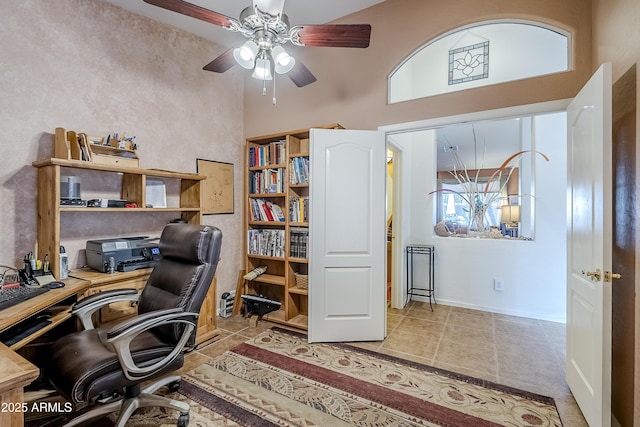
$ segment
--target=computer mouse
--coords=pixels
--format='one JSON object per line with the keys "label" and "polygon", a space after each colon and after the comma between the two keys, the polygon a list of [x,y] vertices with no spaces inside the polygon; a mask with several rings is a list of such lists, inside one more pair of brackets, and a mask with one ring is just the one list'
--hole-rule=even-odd
{"label": "computer mouse", "polygon": [[65,283],[60,281],[52,281],[47,284],[47,287],[50,289],[55,289],[60,288],[65,286]]}

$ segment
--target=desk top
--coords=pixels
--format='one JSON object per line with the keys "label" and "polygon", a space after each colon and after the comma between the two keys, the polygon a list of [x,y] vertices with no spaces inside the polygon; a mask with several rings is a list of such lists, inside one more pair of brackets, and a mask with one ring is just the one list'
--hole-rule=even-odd
{"label": "desk top", "polygon": [[151,268],[140,269],[127,272],[116,272],[112,274],[103,273],[89,268],[81,268],[73,270],[69,273],[70,277],[90,282],[91,286],[95,286],[107,284],[115,282],[115,281],[120,282],[131,279],[134,279],[149,275],[153,269]]}
{"label": "desk top", "polygon": [[92,285],[90,281],[72,278],[64,280],[65,286],[61,288],[51,290],[47,292],[8,308],[0,310],[0,332],[31,316],[71,296],[77,294]]}
{"label": "desk top", "polygon": [[52,289],[47,292],[8,308],[0,310],[0,332],[33,315],[48,308],[69,297],[80,293],[86,289],[95,286],[132,279],[147,275],[153,270],[149,268],[124,273],[120,272],[112,274],[108,274],[89,269],[83,269],[71,270],[69,278],[63,280],[65,284],[63,288]]}

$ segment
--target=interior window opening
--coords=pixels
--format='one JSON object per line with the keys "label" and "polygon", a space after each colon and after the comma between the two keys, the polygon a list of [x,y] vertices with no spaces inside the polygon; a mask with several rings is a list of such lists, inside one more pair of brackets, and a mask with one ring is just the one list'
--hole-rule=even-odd
{"label": "interior window opening", "polygon": [[393,103],[506,82],[569,71],[571,62],[570,54],[571,48],[570,33],[559,28],[537,22],[527,21],[503,20],[477,23],[454,30],[425,44],[411,54],[390,74],[388,81],[388,102]]}

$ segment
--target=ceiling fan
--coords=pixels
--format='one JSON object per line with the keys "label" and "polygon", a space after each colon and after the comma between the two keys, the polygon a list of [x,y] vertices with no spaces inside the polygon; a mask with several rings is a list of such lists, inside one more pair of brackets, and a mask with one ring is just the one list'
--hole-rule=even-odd
{"label": "ceiling fan", "polygon": [[[283,12],[285,0],[253,0],[253,4],[242,11],[238,20],[182,0],[143,0],[147,3],[220,26],[225,29],[240,33],[248,39],[241,47],[229,49],[203,67],[204,70],[223,73],[237,63],[244,68],[253,70],[252,77],[265,81],[274,79],[274,72],[278,74],[287,74],[298,87],[303,87],[316,81],[316,77],[298,60],[289,55],[283,46],[288,42],[298,46],[365,48],[369,46],[371,28],[370,24],[335,24],[290,26],[287,15]],[[263,96],[266,92],[266,86],[263,86]]]}

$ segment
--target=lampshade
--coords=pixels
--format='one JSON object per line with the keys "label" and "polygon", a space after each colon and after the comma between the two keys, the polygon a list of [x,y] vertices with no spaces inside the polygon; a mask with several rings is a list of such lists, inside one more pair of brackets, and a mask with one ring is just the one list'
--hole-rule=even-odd
{"label": "lampshade", "polygon": [[273,76],[271,70],[271,61],[269,57],[265,55],[260,55],[256,60],[254,71],[251,77],[261,80],[272,80]]}
{"label": "lampshade", "polygon": [[275,72],[279,74],[284,74],[290,71],[294,67],[295,63],[295,59],[289,55],[286,51],[281,45],[276,45],[272,50],[271,54],[273,58],[275,66]]}
{"label": "lampshade", "polygon": [[501,209],[501,223],[516,223],[520,221],[520,205],[503,205]]}
{"label": "lampshade", "polygon": [[258,48],[257,44],[253,40],[249,40],[240,47],[233,50],[233,54],[234,58],[238,64],[244,68],[249,69],[253,69],[256,61],[256,56],[258,52]]}

